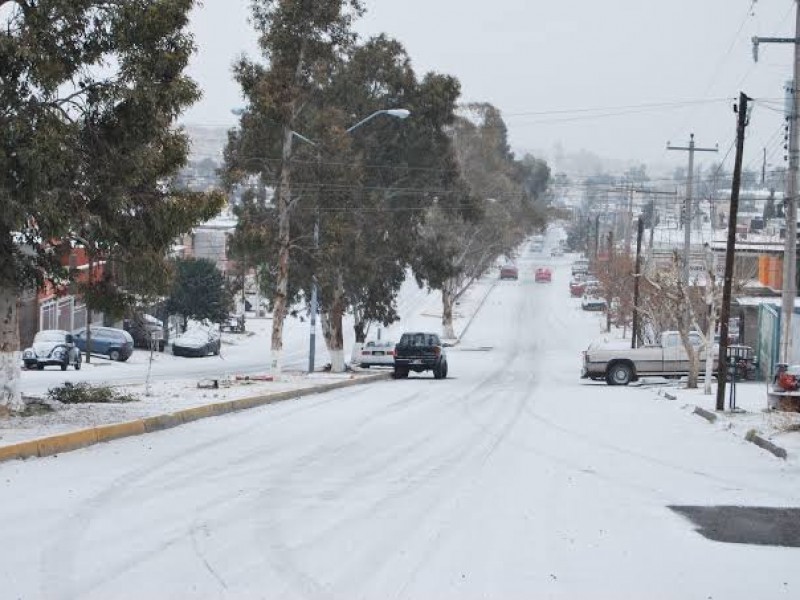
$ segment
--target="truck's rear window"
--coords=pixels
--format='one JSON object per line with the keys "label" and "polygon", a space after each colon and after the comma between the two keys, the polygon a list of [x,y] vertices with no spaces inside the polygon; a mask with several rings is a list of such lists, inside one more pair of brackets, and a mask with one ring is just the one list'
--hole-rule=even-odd
{"label": "truck's rear window", "polygon": [[416,334],[403,334],[399,345],[411,347],[426,347],[439,345],[438,336],[431,334],[418,333]]}

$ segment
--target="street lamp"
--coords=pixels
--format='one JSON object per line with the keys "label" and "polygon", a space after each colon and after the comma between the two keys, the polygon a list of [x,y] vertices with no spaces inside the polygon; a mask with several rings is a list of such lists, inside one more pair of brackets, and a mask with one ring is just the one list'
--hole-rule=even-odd
{"label": "street lamp", "polygon": [[403,120],[410,116],[410,111],[406,109],[388,109],[377,111],[357,123],[346,130],[347,133],[350,133],[376,117],[383,114]]}
{"label": "street lamp", "polygon": [[[310,329],[308,373],[313,373],[315,364],[316,328],[316,316],[318,309],[318,290],[316,276],[312,274]],[[410,111],[406,109],[401,108],[397,109],[386,109],[377,111],[371,114],[346,130],[348,134],[380,115],[385,115],[403,120],[410,116]],[[319,247],[319,212],[317,212],[314,227],[314,248],[316,252]],[[293,131],[292,134],[299,139],[315,147],[319,145],[306,137],[298,133]]]}

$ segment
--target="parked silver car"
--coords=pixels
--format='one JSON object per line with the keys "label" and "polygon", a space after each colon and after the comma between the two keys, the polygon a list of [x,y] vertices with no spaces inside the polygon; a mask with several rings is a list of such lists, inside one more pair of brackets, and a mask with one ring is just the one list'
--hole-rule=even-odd
{"label": "parked silver car", "polygon": [[81,354],[74,342],[73,335],[67,331],[59,330],[42,330],[35,335],[32,346],[24,350],[22,357],[25,367],[29,369],[36,368],[42,371],[46,365],[60,366],[62,371],[66,371],[69,365],[73,365],[77,371],[81,366]]}
{"label": "parked silver car", "polygon": [[395,342],[392,340],[374,340],[367,342],[359,347],[354,348],[353,362],[363,368],[368,368],[371,366],[385,366],[390,367],[394,365],[394,354]]}

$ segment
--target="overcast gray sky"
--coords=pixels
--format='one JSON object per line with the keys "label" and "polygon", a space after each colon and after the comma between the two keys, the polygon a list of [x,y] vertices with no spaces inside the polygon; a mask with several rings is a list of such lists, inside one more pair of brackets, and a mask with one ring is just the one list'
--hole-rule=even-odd
{"label": "overcast gray sky", "polygon": [[[452,74],[461,80],[464,101],[490,101],[503,111],[516,152],[530,151],[552,159],[558,143],[569,153],[584,149],[604,157],[663,165],[685,165],[686,155],[664,150],[667,141],[684,146],[693,131],[700,146],[719,144],[722,159],[735,140],[735,120],[730,101],[741,89],[757,100],[748,133],[746,166],[760,168],[762,148],[766,147],[770,163],[784,164],[781,135],[783,83],[791,77],[792,51],[790,44],[762,46],[758,64],[752,60],[751,36],[785,36],[793,34],[795,0],[491,0],[365,0],[368,11],[357,27],[363,36],[385,32],[404,43],[419,74],[431,70]],[[231,125],[236,122],[229,110],[243,102],[231,75],[231,63],[242,53],[257,57],[256,37],[248,22],[250,0],[205,0],[193,15],[192,24],[199,50],[190,70],[203,89],[204,97],[183,119],[192,124]],[[726,163],[732,165],[732,150]]]}

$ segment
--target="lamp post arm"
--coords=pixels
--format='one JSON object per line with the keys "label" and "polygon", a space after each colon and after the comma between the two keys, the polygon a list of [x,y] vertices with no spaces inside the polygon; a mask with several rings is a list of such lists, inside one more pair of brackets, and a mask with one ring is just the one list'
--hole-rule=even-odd
{"label": "lamp post arm", "polygon": [[346,130],[347,133],[351,133],[355,130],[379,115],[387,113],[384,109],[373,113],[355,124]]}
{"label": "lamp post arm", "polygon": [[295,131],[291,131],[292,135],[296,137],[302,141],[312,146],[316,147],[319,145],[318,144],[307,137]]}

